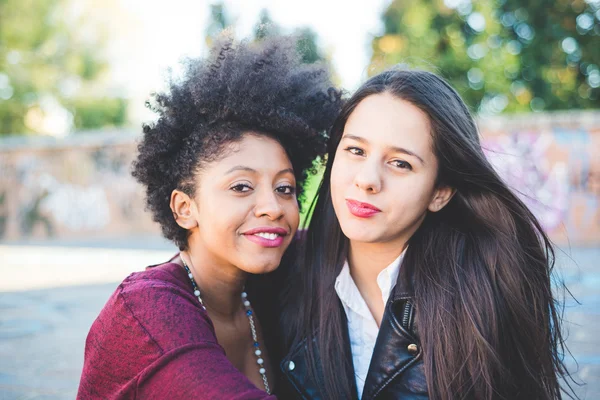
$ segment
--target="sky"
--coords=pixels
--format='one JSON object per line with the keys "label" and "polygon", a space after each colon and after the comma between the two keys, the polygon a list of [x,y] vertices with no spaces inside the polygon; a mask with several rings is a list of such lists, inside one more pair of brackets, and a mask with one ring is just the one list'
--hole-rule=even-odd
{"label": "sky", "polygon": [[[112,60],[115,86],[127,91],[132,98],[131,111],[133,120],[145,119],[148,115],[143,107],[143,100],[152,90],[159,90],[164,82],[169,67],[177,67],[178,61],[185,56],[198,56],[207,48],[204,43],[205,31],[208,22],[211,2],[204,0],[179,0],[159,1],[137,0],[120,0],[121,11],[128,17],[122,19],[121,27],[112,35],[122,36],[111,41],[110,56]],[[299,1],[279,0],[224,0],[225,8],[234,21],[236,36],[242,38],[251,35],[262,9],[268,9],[272,20],[289,33],[295,28],[307,26],[317,32],[321,47],[331,56],[334,69],[341,80],[342,87],[352,91],[367,77],[366,70],[371,55],[370,46],[372,36],[382,32],[381,15],[390,0],[369,0],[353,1],[331,0],[307,0]]]}

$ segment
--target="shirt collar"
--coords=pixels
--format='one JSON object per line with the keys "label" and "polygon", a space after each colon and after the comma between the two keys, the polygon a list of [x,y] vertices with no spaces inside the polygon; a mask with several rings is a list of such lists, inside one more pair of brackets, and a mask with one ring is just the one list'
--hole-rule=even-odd
{"label": "shirt collar", "polygon": [[384,305],[388,301],[390,294],[392,290],[396,284],[400,269],[403,258],[406,250],[404,250],[392,263],[378,274],[377,281],[379,287],[382,293],[382,297]]}
{"label": "shirt collar", "polygon": [[[367,318],[372,317],[350,273],[348,261],[346,260],[342,269],[335,282],[335,289],[340,300],[343,304],[350,308],[355,312],[362,315]],[[377,282],[382,294],[382,299],[384,304],[388,301],[390,294],[396,283],[400,269],[406,250],[406,248],[397,258],[378,274],[377,278]]]}

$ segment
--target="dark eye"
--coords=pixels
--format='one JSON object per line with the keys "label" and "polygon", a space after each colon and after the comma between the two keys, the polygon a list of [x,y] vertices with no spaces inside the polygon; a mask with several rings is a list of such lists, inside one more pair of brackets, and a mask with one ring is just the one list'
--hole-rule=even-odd
{"label": "dark eye", "polygon": [[364,155],[364,151],[362,149],[355,147],[349,147],[345,149],[345,150],[354,155],[356,155],[360,156]]}
{"label": "dark eye", "polygon": [[408,162],[401,160],[394,160],[390,163],[394,166],[400,169],[403,169],[412,170],[412,166]]}
{"label": "dark eye", "polygon": [[284,185],[276,188],[276,191],[279,193],[287,195],[292,195],[296,193],[296,189],[294,186],[290,185]]}
{"label": "dark eye", "polygon": [[243,193],[248,192],[253,189],[252,188],[250,185],[244,183],[240,183],[235,185],[230,188],[231,190],[238,193]]}

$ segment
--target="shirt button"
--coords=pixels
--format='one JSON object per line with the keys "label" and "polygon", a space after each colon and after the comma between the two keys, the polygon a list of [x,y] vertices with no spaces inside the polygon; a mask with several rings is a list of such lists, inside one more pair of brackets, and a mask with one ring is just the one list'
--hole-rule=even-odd
{"label": "shirt button", "polygon": [[288,367],[289,371],[293,371],[295,368],[295,363],[292,361],[290,361],[288,365]]}
{"label": "shirt button", "polygon": [[408,352],[412,355],[415,355],[418,351],[418,346],[415,344],[409,344],[407,347]]}

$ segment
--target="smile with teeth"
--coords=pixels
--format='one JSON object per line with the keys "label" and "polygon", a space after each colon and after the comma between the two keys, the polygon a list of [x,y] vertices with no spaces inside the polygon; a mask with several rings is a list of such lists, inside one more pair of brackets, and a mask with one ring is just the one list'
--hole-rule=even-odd
{"label": "smile with teeth", "polygon": [[258,232],[260,233],[255,233],[254,236],[258,236],[265,239],[269,240],[273,240],[277,239],[280,235],[276,233]]}
{"label": "smile with teeth", "polygon": [[284,237],[290,233],[286,229],[278,227],[267,227],[259,227],[246,231],[244,234],[245,237],[252,242],[260,246],[268,248],[275,248],[283,245],[285,241]]}

